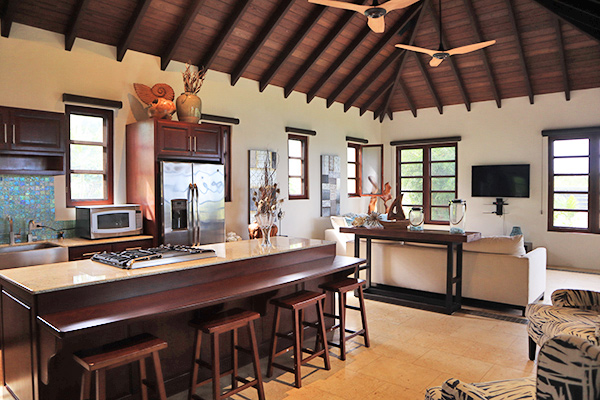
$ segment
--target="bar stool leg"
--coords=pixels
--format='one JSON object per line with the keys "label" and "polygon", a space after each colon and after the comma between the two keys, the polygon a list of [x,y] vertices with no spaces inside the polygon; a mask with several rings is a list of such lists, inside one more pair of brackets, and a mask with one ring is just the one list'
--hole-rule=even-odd
{"label": "bar stool leg", "polygon": [[80,400],[90,400],[91,396],[91,372],[87,370],[84,370],[82,377],[82,383],[80,395]]}
{"label": "bar stool leg", "polygon": [[258,353],[258,349],[255,331],[253,322],[251,321],[247,324],[252,350],[252,355],[255,375],[258,382],[257,384],[257,388],[259,400],[265,400],[265,396],[264,392],[262,376],[260,368],[260,363]]}
{"label": "bar stool leg", "polygon": [[370,341],[368,331],[366,313],[365,302],[364,300],[363,287],[361,286],[358,287],[359,300],[361,311],[361,316],[362,324],[364,332],[363,338],[364,338],[365,347],[370,347]]}
{"label": "bar stool leg", "polygon": [[300,314],[298,310],[294,309],[293,311],[294,317],[294,359],[295,379],[295,383],[297,388],[301,388],[301,371],[302,353],[301,346],[302,346],[300,330],[302,329],[302,325],[300,319]]}
{"label": "bar stool leg", "polygon": [[152,352],[152,354],[157,382],[157,386],[160,400],[167,400],[166,392],[164,384],[164,380],[158,351]]}
{"label": "bar stool leg", "polygon": [[340,348],[341,352],[340,356],[341,360],[346,360],[346,334],[345,336],[346,330],[346,292],[338,294],[339,305],[340,327],[339,333],[340,337]]}
{"label": "bar stool leg", "polygon": [[197,361],[200,357],[201,345],[202,333],[200,330],[196,330],[195,342],[194,347],[194,355],[192,363],[192,371],[190,385],[190,390],[188,394],[188,400],[192,400],[192,397],[195,393],[197,386],[197,379],[199,367]]}
{"label": "bar stool leg", "polygon": [[212,359],[213,375],[212,379],[213,389],[213,400],[221,400],[220,391],[220,363],[219,356],[220,352],[219,345],[219,334],[214,333],[211,334],[212,344]]}
{"label": "bar stool leg", "polygon": [[319,329],[321,334],[322,342],[324,350],[323,356],[326,370],[331,370],[327,340],[325,326],[323,311],[323,301],[321,300],[317,302],[318,317]]}
{"label": "bar stool leg", "polygon": [[147,378],[146,369],[145,359],[140,359],[139,361],[140,377],[140,388],[142,399],[143,400],[148,400],[148,395],[147,391],[146,382],[145,382]]}
{"label": "bar stool leg", "polygon": [[232,355],[233,359],[232,362],[233,367],[232,380],[232,389],[238,388],[238,383],[237,379],[238,373],[238,352],[237,348],[238,340],[238,331],[235,327],[232,332]]}
{"label": "bar stool leg", "polygon": [[268,363],[267,377],[272,377],[273,373],[273,361],[275,357],[277,344],[277,334],[279,329],[280,315],[280,308],[276,306],[276,310],[274,320],[272,335],[272,339],[271,352]]}
{"label": "bar stool leg", "polygon": [[106,396],[105,385],[106,384],[105,369],[100,369],[96,371],[96,400],[106,400]]}

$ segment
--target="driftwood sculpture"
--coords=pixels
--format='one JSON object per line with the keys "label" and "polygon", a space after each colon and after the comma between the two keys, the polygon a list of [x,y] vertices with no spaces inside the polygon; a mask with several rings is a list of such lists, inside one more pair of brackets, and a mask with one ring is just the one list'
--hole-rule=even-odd
{"label": "driftwood sculpture", "polygon": [[390,208],[388,212],[387,218],[389,221],[394,220],[404,220],[407,218],[406,217],[402,208],[402,199],[403,195],[401,193],[392,203]]}

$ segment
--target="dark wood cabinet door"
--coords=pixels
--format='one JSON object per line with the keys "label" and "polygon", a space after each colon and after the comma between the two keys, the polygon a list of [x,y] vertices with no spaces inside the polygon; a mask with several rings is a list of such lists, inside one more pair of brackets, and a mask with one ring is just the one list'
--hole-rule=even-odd
{"label": "dark wood cabinet door", "polygon": [[24,150],[54,152],[64,152],[66,135],[65,128],[65,118],[64,114],[36,110],[12,109],[12,125],[9,134],[9,139],[12,150]]}
{"label": "dark wood cabinet door", "polygon": [[221,161],[222,155],[222,126],[211,124],[203,124],[191,127],[193,142],[193,155],[204,160],[210,160]]}
{"label": "dark wood cabinet door", "polygon": [[112,252],[119,252],[127,250],[141,249],[145,249],[153,247],[153,239],[141,239],[143,240],[127,241],[112,244]]}
{"label": "dark wood cabinet door", "polygon": [[12,138],[12,125],[10,121],[10,114],[9,109],[4,108],[0,107],[0,149],[7,149],[10,147],[9,145]]}
{"label": "dark wood cabinet door", "polygon": [[69,261],[82,260],[91,258],[94,254],[106,251],[107,252],[112,251],[112,244],[99,244],[97,245],[93,245],[74,247],[69,247]]}
{"label": "dark wood cabinet door", "polygon": [[157,125],[158,147],[157,151],[160,155],[167,156],[171,155],[176,156],[191,156],[192,140],[188,126],[177,123],[164,122],[160,121]]}

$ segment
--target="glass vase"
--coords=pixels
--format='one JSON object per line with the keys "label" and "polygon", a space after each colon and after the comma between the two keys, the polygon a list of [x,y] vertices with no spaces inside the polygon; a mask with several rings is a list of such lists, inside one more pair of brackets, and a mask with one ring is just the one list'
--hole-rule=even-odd
{"label": "glass vase", "polygon": [[261,244],[264,248],[272,245],[270,238],[271,229],[273,225],[275,218],[275,213],[255,213],[255,219],[261,230],[262,236],[261,240],[262,240]]}

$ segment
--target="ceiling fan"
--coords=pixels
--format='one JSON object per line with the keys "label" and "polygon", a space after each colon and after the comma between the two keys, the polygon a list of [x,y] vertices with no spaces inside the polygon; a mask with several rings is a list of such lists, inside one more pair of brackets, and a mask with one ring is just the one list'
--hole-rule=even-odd
{"label": "ceiling fan", "polygon": [[396,47],[404,49],[427,54],[431,56],[432,58],[429,64],[432,67],[437,67],[446,59],[453,55],[466,54],[486,47],[495,44],[496,40],[487,41],[464,46],[459,47],[449,50],[444,50],[442,42],[442,17],[441,0],[439,0],[439,31],[440,37],[439,50],[433,50],[402,44],[396,44]]}
{"label": "ceiling fan", "polygon": [[372,6],[355,4],[332,0],[307,0],[312,3],[355,11],[365,15],[368,19],[368,25],[374,33],[384,33],[385,27],[384,16],[388,13],[394,10],[405,8],[415,3],[420,0],[390,0],[380,5],[378,0],[373,0]]}

